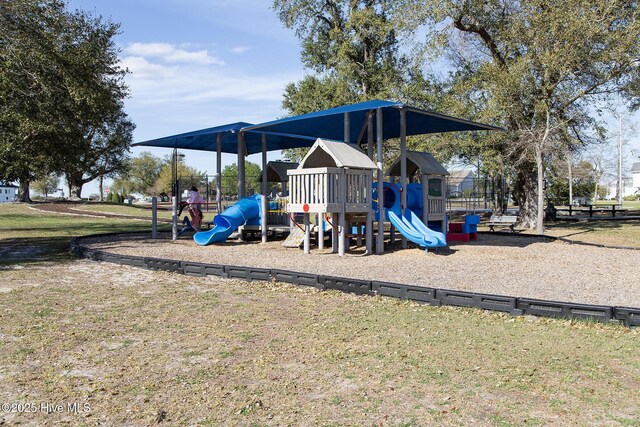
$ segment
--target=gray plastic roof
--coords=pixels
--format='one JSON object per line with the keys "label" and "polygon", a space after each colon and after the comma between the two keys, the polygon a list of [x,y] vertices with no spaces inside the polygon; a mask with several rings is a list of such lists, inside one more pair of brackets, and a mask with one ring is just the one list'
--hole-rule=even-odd
{"label": "gray plastic roof", "polygon": [[[300,165],[295,162],[277,161],[269,161],[266,166],[267,174],[267,182],[283,182],[288,181],[287,170],[295,169]],[[262,182],[262,175],[260,175],[259,182]]]}
{"label": "gray plastic roof", "polygon": [[336,167],[358,169],[377,169],[376,164],[363,153],[356,144],[352,144],[343,142],[318,138],[298,167],[298,169],[306,168],[327,167]]}
{"label": "gray plastic roof", "polygon": [[[425,152],[409,151],[406,152],[407,164],[407,175],[413,175],[416,171],[420,171],[420,174],[439,175],[449,175],[449,172],[429,153]],[[392,165],[389,170],[389,176],[401,176],[401,171],[400,158],[398,158]]]}

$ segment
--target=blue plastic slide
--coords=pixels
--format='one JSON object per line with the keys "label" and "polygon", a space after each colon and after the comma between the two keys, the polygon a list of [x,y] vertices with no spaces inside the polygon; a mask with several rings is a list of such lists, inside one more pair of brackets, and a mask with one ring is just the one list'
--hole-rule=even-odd
{"label": "blue plastic slide", "polygon": [[214,226],[211,230],[195,233],[193,238],[196,243],[202,246],[225,241],[238,227],[247,223],[259,220],[261,212],[261,195],[255,195],[242,199],[222,212],[221,214],[215,216],[213,222]]}
{"label": "blue plastic slide", "polygon": [[430,229],[410,210],[410,215],[398,216],[393,210],[387,210],[387,217],[396,229],[405,237],[412,242],[417,244],[422,247],[429,248],[434,248],[446,246],[446,238],[444,234]]}
{"label": "blue plastic slide", "polygon": [[428,236],[435,237],[438,241],[442,247],[447,246],[446,236],[444,233],[436,231],[430,228],[416,215],[414,211],[410,211],[410,224],[418,230]]}

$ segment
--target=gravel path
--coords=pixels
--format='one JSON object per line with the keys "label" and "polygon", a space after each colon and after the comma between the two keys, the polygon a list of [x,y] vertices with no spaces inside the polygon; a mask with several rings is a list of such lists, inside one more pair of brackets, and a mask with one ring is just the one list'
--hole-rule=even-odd
{"label": "gravel path", "polygon": [[353,252],[342,258],[327,251],[312,250],[312,254],[305,256],[301,250],[283,248],[280,242],[270,242],[265,245],[255,242],[230,242],[203,247],[197,246],[188,236],[177,241],[136,239],[116,240],[112,237],[82,241],[92,247],[120,254],[157,257],[211,263],[281,269],[370,280],[376,280],[456,290],[582,303],[640,307],[640,251],[602,248],[574,245],[535,238],[514,236],[480,235],[479,241],[452,245],[449,250],[438,253],[427,253],[417,248],[393,251],[381,256],[363,256]]}

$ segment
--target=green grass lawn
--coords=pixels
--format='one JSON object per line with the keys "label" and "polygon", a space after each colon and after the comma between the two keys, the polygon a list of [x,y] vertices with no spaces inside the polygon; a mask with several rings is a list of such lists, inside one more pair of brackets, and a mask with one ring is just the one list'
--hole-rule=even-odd
{"label": "green grass lawn", "polygon": [[[0,403],[42,404],[87,403],[87,413],[14,413],[0,410],[0,425],[277,425],[377,425],[388,426],[467,425],[512,426],[527,425],[599,425],[640,426],[640,330],[609,324],[512,316],[486,311],[421,305],[387,298],[362,297],[282,284],[193,277],[69,258],[68,247],[70,236],[102,232],[148,230],[149,223],[47,214],[29,209],[24,205],[0,205],[0,246],[14,248],[3,253],[0,276]],[[44,251],[15,254],[20,248],[44,247]]]}
{"label": "green grass lawn", "polygon": [[[622,204],[622,208],[625,209],[637,210],[640,209],[640,201],[637,200],[633,201],[625,201],[623,200]],[[617,204],[617,200],[599,200],[595,202],[595,205],[608,205]]]}
{"label": "green grass lawn", "polygon": [[545,224],[545,233],[552,236],[563,237],[575,241],[615,246],[640,247],[640,220],[627,220],[623,221],[603,221],[581,222],[561,222]]}
{"label": "green grass lawn", "polygon": [[613,325],[519,317],[478,310],[425,306],[387,298],[362,297],[274,283],[198,278],[83,260],[46,266],[34,265],[0,272],[0,352],[3,402],[78,402],[89,405],[88,414],[0,414],[8,424],[131,425],[166,425],[319,425],[421,426],[426,425],[604,425],[637,426],[640,422],[640,331]]}
{"label": "green grass lawn", "polygon": [[[68,260],[71,256],[69,252],[70,246],[71,237],[100,233],[115,232],[151,231],[151,223],[115,219],[109,219],[64,215],[39,211],[22,204],[0,204],[0,265],[27,262],[47,260]],[[168,229],[167,225],[159,224],[159,230]]]}
{"label": "green grass lawn", "polygon": [[[150,206],[140,206],[123,204],[107,203],[89,203],[78,205],[75,209],[89,212],[102,213],[112,213],[114,214],[152,218],[152,211]],[[158,218],[171,219],[172,215],[171,211],[169,210],[167,206],[162,206],[158,211]]]}

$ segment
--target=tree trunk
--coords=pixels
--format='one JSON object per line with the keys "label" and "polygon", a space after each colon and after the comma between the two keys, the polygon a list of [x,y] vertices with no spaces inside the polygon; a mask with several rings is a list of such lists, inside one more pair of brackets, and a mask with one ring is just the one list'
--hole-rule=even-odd
{"label": "tree trunk", "polygon": [[27,179],[20,179],[19,184],[19,190],[20,194],[19,201],[27,203],[33,202],[32,201],[30,197],[30,181]]}
{"label": "tree trunk", "polygon": [[66,173],[66,176],[69,194],[69,199],[74,200],[81,200],[81,193],[83,185],[89,181],[85,179],[84,180],[82,175],[80,174],[77,175],[69,173]]}
{"label": "tree trunk", "polygon": [[536,228],[538,210],[537,183],[537,175],[533,167],[527,168],[523,165],[516,174],[513,190],[513,195],[518,204],[520,209],[519,218],[519,224],[526,228]]}
{"label": "tree trunk", "polygon": [[536,146],[535,155],[536,159],[537,179],[537,208],[536,231],[539,235],[544,233],[544,227],[543,223],[544,217],[544,169],[543,154],[540,147],[537,143]]}
{"label": "tree trunk", "polygon": [[99,178],[99,192],[100,202],[103,202],[104,200],[104,189],[103,185],[104,177],[102,174]]}
{"label": "tree trunk", "polygon": [[70,198],[76,200],[77,200],[81,199],[81,190],[82,192],[83,183],[73,183],[69,185],[69,190]]}
{"label": "tree trunk", "polygon": [[506,207],[507,203],[505,202],[506,198],[505,192],[505,188],[503,184],[504,177],[500,174],[498,174],[492,179],[493,205],[493,213],[499,215],[503,215],[506,211]]}

